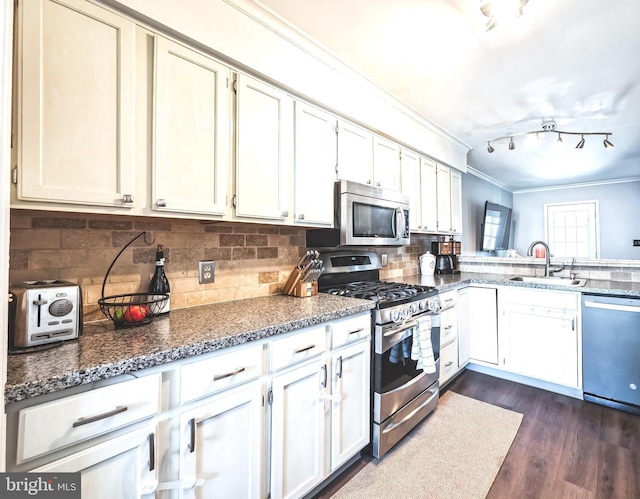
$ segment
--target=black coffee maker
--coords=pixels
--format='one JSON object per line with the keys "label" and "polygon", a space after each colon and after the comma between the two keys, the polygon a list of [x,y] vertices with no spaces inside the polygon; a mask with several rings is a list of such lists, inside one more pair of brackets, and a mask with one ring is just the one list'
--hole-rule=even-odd
{"label": "black coffee maker", "polygon": [[449,240],[445,240],[443,235],[442,240],[432,242],[431,247],[431,251],[436,257],[435,270],[435,274],[456,274],[460,272],[457,268],[457,255],[459,255],[461,250],[461,243],[450,238]]}

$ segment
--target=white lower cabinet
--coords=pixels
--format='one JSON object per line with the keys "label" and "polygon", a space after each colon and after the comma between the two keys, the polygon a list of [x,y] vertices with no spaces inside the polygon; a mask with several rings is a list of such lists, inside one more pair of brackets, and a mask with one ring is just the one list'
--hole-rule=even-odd
{"label": "white lower cabinet", "polygon": [[499,324],[500,360],[503,368],[511,372],[544,381],[572,388],[582,387],[581,374],[581,339],[579,318],[580,294],[576,293],[518,288],[499,288]]}
{"label": "white lower cabinet", "polygon": [[335,471],[368,444],[370,440],[370,343],[368,339],[332,352],[331,360],[332,377],[330,402],[331,406],[331,439],[330,472]]}
{"label": "white lower cabinet", "polygon": [[81,495],[83,499],[111,499],[116,498],[129,499],[154,497],[158,485],[155,449],[156,445],[155,425],[150,426],[116,437],[33,470],[39,473],[51,472],[56,473],[81,472]]}
{"label": "white lower cabinet", "polygon": [[242,387],[213,397],[200,406],[186,410],[180,414],[180,482],[179,487],[181,498],[257,498],[262,496],[263,476],[262,442],[264,437],[263,396],[263,385],[261,381],[254,381]]}
{"label": "white lower cabinet", "polygon": [[272,499],[300,497],[320,483],[324,478],[324,455],[326,432],[324,417],[324,407],[327,390],[327,366],[324,358],[319,358],[287,372],[273,377],[270,395],[271,409],[271,493]]}
{"label": "white lower cabinet", "polygon": [[459,291],[459,336],[468,340],[467,360],[476,361],[494,365],[498,364],[498,339],[497,316],[497,293],[495,288],[469,287]]}

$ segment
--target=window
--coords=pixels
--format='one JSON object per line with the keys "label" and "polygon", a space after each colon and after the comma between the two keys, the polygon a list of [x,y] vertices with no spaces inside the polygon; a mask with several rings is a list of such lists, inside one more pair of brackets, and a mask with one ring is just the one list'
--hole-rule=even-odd
{"label": "window", "polygon": [[599,237],[599,207],[598,200],[573,203],[545,204],[545,231],[551,254],[556,257],[571,257],[595,259],[599,257],[600,250]]}

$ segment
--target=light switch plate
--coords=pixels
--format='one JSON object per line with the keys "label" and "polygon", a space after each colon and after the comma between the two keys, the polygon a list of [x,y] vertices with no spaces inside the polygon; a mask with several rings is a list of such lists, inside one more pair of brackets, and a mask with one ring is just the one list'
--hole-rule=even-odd
{"label": "light switch plate", "polygon": [[387,266],[388,262],[388,255],[386,254],[381,254],[381,265],[384,266],[382,267]]}
{"label": "light switch plate", "polygon": [[199,283],[202,284],[212,283],[215,282],[215,261],[199,261],[198,276],[199,274]]}

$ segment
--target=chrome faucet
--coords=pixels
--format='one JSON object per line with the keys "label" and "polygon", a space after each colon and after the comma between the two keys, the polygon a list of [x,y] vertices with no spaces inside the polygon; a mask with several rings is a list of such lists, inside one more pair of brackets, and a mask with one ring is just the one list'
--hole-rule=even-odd
{"label": "chrome faucet", "polygon": [[539,244],[545,248],[545,272],[544,277],[550,277],[552,272],[553,273],[562,271],[564,267],[564,264],[561,264],[561,267],[557,268],[551,268],[550,263],[550,253],[548,245],[544,241],[538,240],[540,241],[534,241],[530,246],[527,251],[527,256],[532,256],[534,247]]}

